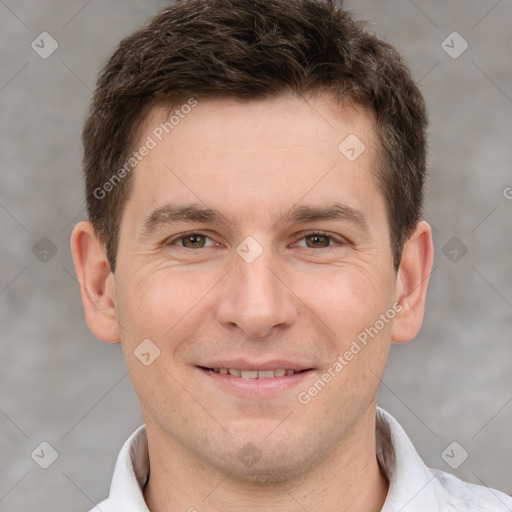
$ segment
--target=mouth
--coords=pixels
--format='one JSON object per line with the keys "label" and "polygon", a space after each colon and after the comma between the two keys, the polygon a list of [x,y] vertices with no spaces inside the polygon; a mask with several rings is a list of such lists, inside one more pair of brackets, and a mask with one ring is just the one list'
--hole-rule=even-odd
{"label": "mouth", "polygon": [[206,384],[209,390],[212,386],[239,396],[260,398],[276,396],[283,392],[296,386],[306,378],[314,369],[282,361],[256,364],[252,365],[241,361],[233,361],[231,365],[227,362],[213,363],[203,366],[196,367],[203,376],[207,378]]}
{"label": "mouth", "polygon": [[229,375],[233,377],[245,379],[271,379],[294,375],[300,373],[306,372],[312,369],[297,370],[281,368],[265,370],[249,370],[234,368],[219,367],[217,368],[210,368],[199,366],[200,369],[223,375]]}

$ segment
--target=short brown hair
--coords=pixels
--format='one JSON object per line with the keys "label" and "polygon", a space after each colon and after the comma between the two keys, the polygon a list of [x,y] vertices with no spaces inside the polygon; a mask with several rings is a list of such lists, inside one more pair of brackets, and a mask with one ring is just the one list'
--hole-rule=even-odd
{"label": "short brown hair", "polygon": [[100,74],[82,137],[83,142],[88,214],[106,249],[112,272],[115,268],[120,222],[131,184],[129,169],[116,175],[129,157],[142,123],[150,109],[157,105],[171,106],[190,98],[214,98],[261,99],[289,92],[298,96],[321,91],[331,91],[342,104],[353,103],[363,107],[374,117],[380,148],[376,171],[377,182],[386,201],[395,269],[399,266],[403,245],[421,217],[426,166],[426,137],[427,119],[423,98],[406,65],[393,47],[367,31],[365,23],[355,20],[334,0],[183,0],[161,12],[146,26],[122,41]]}

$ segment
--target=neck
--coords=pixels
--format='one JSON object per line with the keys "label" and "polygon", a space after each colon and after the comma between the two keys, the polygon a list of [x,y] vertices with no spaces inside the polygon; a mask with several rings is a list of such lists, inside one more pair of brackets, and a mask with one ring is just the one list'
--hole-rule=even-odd
{"label": "neck", "polygon": [[325,512],[345,511],[356,512],[376,512],[381,510],[387,495],[388,483],[381,471],[376,457],[375,434],[375,409],[370,409],[368,413],[332,451],[328,458],[302,475],[279,482],[254,483],[229,474],[222,474],[205,464],[176,441],[150,423],[146,422],[149,444],[149,453],[151,464],[151,477],[143,493],[150,512],[168,512],[179,510],[194,512],[218,512],[230,510],[258,512],[281,511],[298,512],[318,510]]}

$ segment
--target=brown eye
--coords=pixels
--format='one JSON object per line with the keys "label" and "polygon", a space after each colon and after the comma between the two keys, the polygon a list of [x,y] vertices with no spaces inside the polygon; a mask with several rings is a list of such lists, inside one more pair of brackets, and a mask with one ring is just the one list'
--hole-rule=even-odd
{"label": "brown eye", "polygon": [[205,247],[206,243],[206,236],[199,234],[194,234],[186,236],[181,238],[181,245],[184,247],[193,249]]}
{"label": "brown eye", "polygon": [[322,248],[329,247],[331,242],[331,237],[323,235],[318,234],[314,234],[305,237],[306,246],[310,248]]}

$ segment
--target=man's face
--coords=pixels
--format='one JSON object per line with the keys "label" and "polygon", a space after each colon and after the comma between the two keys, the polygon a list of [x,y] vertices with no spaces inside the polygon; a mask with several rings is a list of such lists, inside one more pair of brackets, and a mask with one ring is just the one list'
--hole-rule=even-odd
{"label": "man's face", "polygon": [[[393,267],[386,207],[370,169],[376,158],[376,136],[371,118],[358,108],[342,112],[333,98],[324,95],[305,100],[287,96],[261,101],[214,100],[201,102],[160,142],[153,131],[165,120],[166,111],[155,109],[149,117],[139,141],[142,146],[149,135],[157,144],[133,171],[132,191],[122,217],[116,272],[114,278],[116,312],[130,375],[141,403],[147,430],[211,468],[255,478],[279,479],[281,475],[298,474],[332,457],[344,440],[357,437],[357,429],[366,428],[371,417],[390,344],[393,306],[397,296],[397,275]],[[146,367],[137,356],[152,360],[157,346],[161,354]],[[388,312],[387,322],[376,322]]]}

